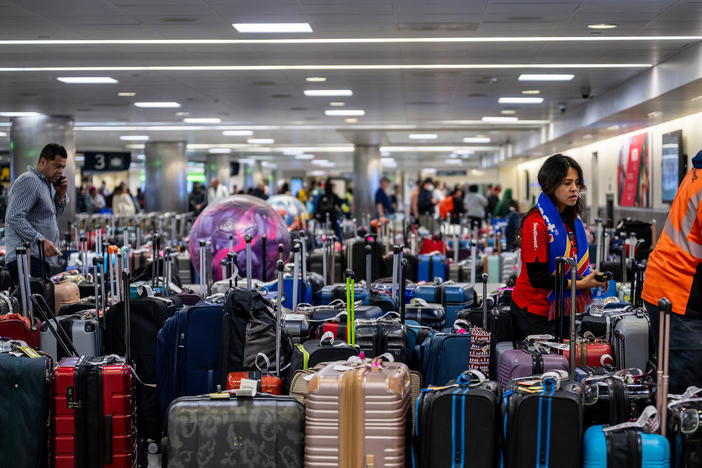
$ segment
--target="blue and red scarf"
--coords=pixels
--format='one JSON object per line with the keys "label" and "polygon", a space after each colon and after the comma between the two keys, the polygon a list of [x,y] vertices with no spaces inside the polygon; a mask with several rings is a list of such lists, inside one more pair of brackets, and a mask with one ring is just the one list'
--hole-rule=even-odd
{"label": "blue and red scarf", "polygon": [[[555,258],[560,257],[574,257],[575,249],[571,242],[560,214],[551,199],[541,192],[536,205],[546,225],[549,236],[549,248],[548,273],[555,276],[556,266]],[[577,278],[581,279],[590,273],[588,240],[582,220],[578,217],[575,221],[574,229],[577,252],[575,256],[577,268]],[[577,290],[576,303],[576,309],[578,313],[583,312],[586,304],[590,302],[590,290]],[[549,304],[548,319],[551,320],[555,318],[555,291],[551,291],[548,297]],[[566,290],[565,307],[565,313],[570,314],[570,295]],[[565,265],[566,278],[570,278],[570,265]]]}

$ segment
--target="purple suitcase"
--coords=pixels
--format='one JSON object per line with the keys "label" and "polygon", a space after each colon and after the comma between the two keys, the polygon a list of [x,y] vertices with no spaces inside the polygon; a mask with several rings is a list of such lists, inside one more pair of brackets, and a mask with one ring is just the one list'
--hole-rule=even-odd
{"label": "purple suitcase", "polygon": [[559,370],[569,371],[569,361],[564,355],[552,353],[541,353],[537,351],[528,352],[521,349],[512,349],[504,352],[500,358],[498,366],[498,382],[503,389],[506,389],[512,379],[541,374],[548,371]]}

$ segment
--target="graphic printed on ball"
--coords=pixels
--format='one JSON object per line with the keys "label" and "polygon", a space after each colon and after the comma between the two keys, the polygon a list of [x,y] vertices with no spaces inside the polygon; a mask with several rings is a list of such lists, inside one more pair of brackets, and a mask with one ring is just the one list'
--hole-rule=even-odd
{"label": "graphic printed on ball", "polygon": [[298,199],[290,195],[276,195],[267,199],[267,203],[274,208],[276,212],[280,214],[284,219],[288,226],[292,226],[296,219],[297,218],[300,223],[306,223],[308,216],[308,212],[303,203]]}
{"label": "graphic printed on ball", "polygon": [[266,234],[265,275],[266,281],[275,277],[275,266],[278,256],[278,244],[284,244],[283,256],[286,261],[290,251],[290,236],[284,221],[271,206],[261,199],[247,195],[232,195],[208,207],[198,216],[189,235],[189,252],[192,264],[199,275],[199,246],[201,240],[210,241],[213,261],[212,267],[213,279],[216,281],[222,278],[219,260],[225,257],[229,249],[230,235],[233,235],[233,251],[237,253],[237,266],[241,277],[246,275],[246,248],[245,235],[252,236],[251,251],[252,278],[262,278],[263,255],[262,248],[262,236]]}

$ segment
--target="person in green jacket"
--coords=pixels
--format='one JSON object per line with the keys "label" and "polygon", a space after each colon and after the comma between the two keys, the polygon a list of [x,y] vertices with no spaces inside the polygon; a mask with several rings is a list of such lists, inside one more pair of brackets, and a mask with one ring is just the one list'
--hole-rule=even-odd
{"label": "person in green jacket", "polygon": [[493,214],[494,217],[506,217],[510,211],[510,207],[513,207],[516,212],[519,212],[518,204],[512,197],[512,188],[508,188],[504,191],[502,200],[498,203]]}

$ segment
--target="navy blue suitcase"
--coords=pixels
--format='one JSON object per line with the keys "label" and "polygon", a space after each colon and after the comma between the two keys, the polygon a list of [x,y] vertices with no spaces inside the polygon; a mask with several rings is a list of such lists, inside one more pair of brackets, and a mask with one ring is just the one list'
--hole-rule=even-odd
{"label": "navy blue suitcase", "polygon": [[[329,304],[335,300],[339,299],[345,302],[346,300],[346,284],[334,284],[322,287],[319,291],[318,296],[318,301],[314,304],[321,305],[325,305]],[[354,288],[354,301],[366,301],[370,295],[367,289],[357,285]]]}
{"label": "navy blue suitcase", "polygon": [[215,303],[204,300],[197,304],[179,311],[164,324],[158,334],[156,364],[160,408],[164,418],[170,402],[181,396],[199,395],[216,391],[216,386],[221,383],[221,330],[223,325],[224,303]]}
{"label": "navy blue suitcase", "polygon": [[440,331],[445,328],[446,318],[444,308],[441,304],[428,303],[420,299],[415,299],[405,306],[405,319],[415,321],[419,324]]}
{"label": "navy blue suitcase", "polygon": [[444,385],[449,381],[458,378],[458,376],[469,368],[471,338],[470,333],[446,333],[442,332],[433,334],[421,344],[420,349],[424,381],[424,386],[439,385]]}
{"label": "navy blue suitcase", "polygon": [[471,309],[473,306],[475,295],[472,285],[468,283],[445,282],[437,285],[435,284],[419,285],[416,290],[415,295],[416,298],[422,299],[428,303],[443,304],[446,320],[445,329],[450,329],[455,321],[459,312],[465,309]]}
{"label": "navy blue suitcase", "polygon": [[446,280],[446,257],[443,255],[433,254],[435,255],[422,255],[418,256],[417,281],[422,281],[431,282],[437,277],[442,280]]}
{"label": "navy blue suitcase", "polygon": [[636,428],[629,428],[605,432],[600,424],[588,428],[584,435],[583,448],[584,453],[583,460],[583,468],[619,468],[623,467],[660,468],[670,468],[670,446],[667,438],[657,434],[644,433]]}

